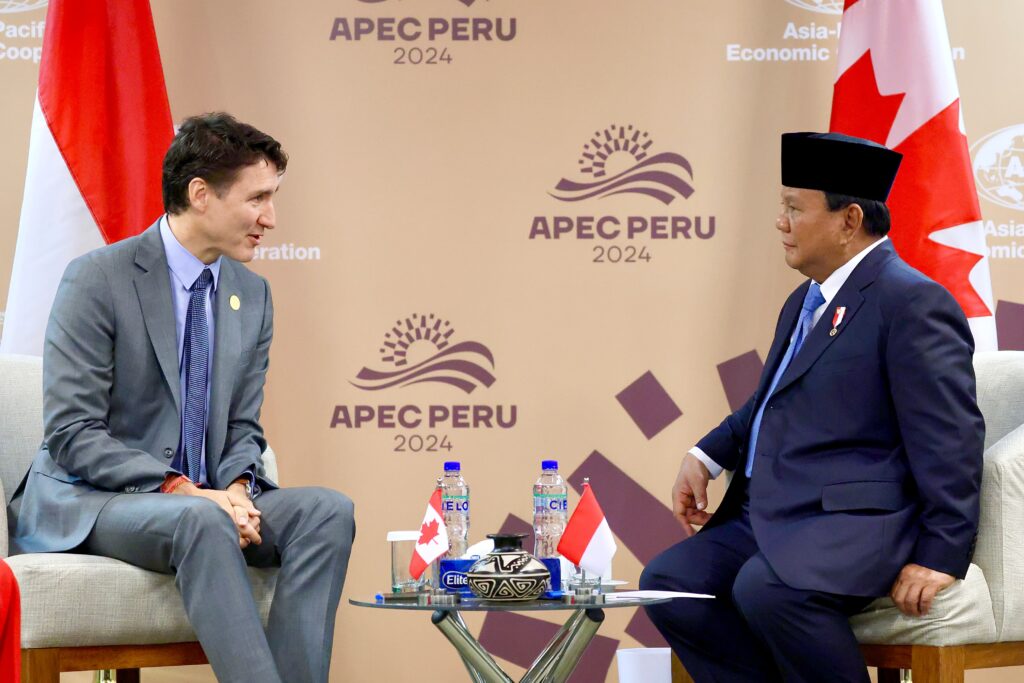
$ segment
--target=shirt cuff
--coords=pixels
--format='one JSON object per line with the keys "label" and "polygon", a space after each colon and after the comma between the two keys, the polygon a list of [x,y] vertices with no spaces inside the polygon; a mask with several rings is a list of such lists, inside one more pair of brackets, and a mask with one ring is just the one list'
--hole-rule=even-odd
{"label": "shirt cuff", "polygon": [[705,465],[709,472],[710,479],[715,479],[723,472],[724,468],[717,463],[712,459],[698,447],[695,446],[687,451]]}
{"label": "shirt cuff", "polygon": [[257,482],[255,474],[252,467],[251,467],[241,473],[236,481],[244,479],[248,481],[250,485],[251,494],[251,499],[254,500],[262,491]]}

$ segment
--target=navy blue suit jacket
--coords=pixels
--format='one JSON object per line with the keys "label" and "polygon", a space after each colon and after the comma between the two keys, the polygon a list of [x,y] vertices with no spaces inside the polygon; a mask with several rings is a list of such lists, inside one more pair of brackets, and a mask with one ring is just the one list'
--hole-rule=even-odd
{"label": "navy blue suit jacket", "polygon": [[[962,311],[948,291],[903,262],[888,241],[876,247],[858,265],[827,308],[765,405],[749,489],[751,523],[760,549],[779,577],[793,588],[861,596],[886,595],[903,565],[912,562],[962,578],[970,563],[978,524],[984,424],[976,402],[972,335]],[[737,475],[709,528],[733,516],[741,503],[743,474],[752,419],[784,354],[809,284],[804,282],[785,302],[757,392],[697,444],[708,456]],[[830,335],[834,311],[841,305],[847,308],[836,335]]]}

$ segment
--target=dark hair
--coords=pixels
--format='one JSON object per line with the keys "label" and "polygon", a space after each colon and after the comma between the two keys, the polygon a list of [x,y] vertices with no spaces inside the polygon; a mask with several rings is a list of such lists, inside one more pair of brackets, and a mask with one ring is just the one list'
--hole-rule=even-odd
{"label": "dark hair", "polygon": [[214,112],[188,118],[183,121],[164,158],[162,169],[162,188],[164,208],[168,214],[180,214],[189,208],[188,186],[193,178],[203,178],[218,196],[235,181],[240,169],[264,160],[274,165],[279,175],[285,171],[288,159],[279,142],[250,125],[240,122],[227,113]]}
{"label": "dark hair", "polygon": [[890,231],[890,216],[888,208],[884,202],[835,193],[824,192],[829,211],[834,212],[854,204],[860,205],[864,215],[863,223],[867,233],[876,236],[884,236]]}

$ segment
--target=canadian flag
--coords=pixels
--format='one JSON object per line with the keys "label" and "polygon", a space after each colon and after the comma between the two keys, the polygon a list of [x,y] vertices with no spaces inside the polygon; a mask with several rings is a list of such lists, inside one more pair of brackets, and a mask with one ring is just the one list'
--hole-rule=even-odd
{"label": "canadian flag", "polygon": [[429,500],[420,531],[420,536],[414,549],[409,568],[412,577],[418,579],[432,562],[449,550],[449,540],[441,509],[442,494],[441,489],[437,488]]}
{"label": "canadian flag", "polygon": [[973,176],[947,28],[941,3],[937,0],[846,0],[839,49],[839,75],[835,84],[830,130],[877,141],[905,155],[888,201],[892,217],[891,238],[897,251],[908,263],[946,287],[961,305],[970,323],[978,350],[997,349],[991,282],[978,197]]}
{"label": "canadian flag", "polygon": [[41,355],[46,323],[60,278],[70,260],[91,250],[141,232],[161,214],[161,163],[174,133],[150,7],[147,0],[49,0],[37,95],[32,121],[25,189],[0,347],[0,352]]}
{"label": "canadian flag", "polygon": [[574,564],[596,576],[607,578],[611,578],[611,563],[617,548],[612,532],[592,490],[589,483],[584,483],[583,493],[563,533],[557,548],[559,553]]}

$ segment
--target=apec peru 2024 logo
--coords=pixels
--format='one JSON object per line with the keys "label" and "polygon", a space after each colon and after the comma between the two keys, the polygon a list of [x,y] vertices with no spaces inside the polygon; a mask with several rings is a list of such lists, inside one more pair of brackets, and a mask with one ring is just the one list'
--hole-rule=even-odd
{"label": "apec peru 2024 logo", "polygon": [[[486,16],[492,3],[479,0],[407,0],[398,3],[387,0],[359,0],[359,7],[367,11],[357,16],[334,17],[328,40],[342,44],[357,43],[382,43],[391,46],[392,64],[406,66],[446,66],[470,57],[470,44],[485,50],[497,45],[513,43],[518,35],[518,22],[515,16]],[[400,7],[405,16],[395,16],[394,7]]]}
{"label": "apec peru 2024 logo", "polygon": [[[391,395],[415,386],[436,386],[438,392],[458,391],[465,395],[490,388],[496,381],[494,356],[487,346],[477,341],[459,339],[450,321],[433,313],[415,313],[396,321],[383,335],[374,367],[364,366],[349,383],[361,391]],[[342,404],[334,406],[330,427],[353,430],[364,429],[390,430],[394,452],[429,452],[450,451],[453,447],[450,430],[506,430],[515,427],[518,415],[518,406],[480,403],[403,403],[402,402]]]}
{"label": "apec peru 2024 logo", "polygon": [[593,263],[650,263],[653,257],[653,244],[668,242],[678,245],[694,240],[701,241],[713,239],[716,229],[715,215],[673,214],[624,214],[619,211],[600,212],[596,210],[617,202],[617,207],[628,211],[644,204],[665,207],[689,200],[696,193],[694,168],[687,158],[673,150],[660,150],[649,132],[634,125],[613,124],[592,134],[583,145],[577,161],[576,178],[562,177],[549,192],[551,198],[567,204],[594,207],[593,211],[576,215],[556,214],[534,216],[529,231],[529,239],[540,241],[575,240],[601,242],[592,247]]}

